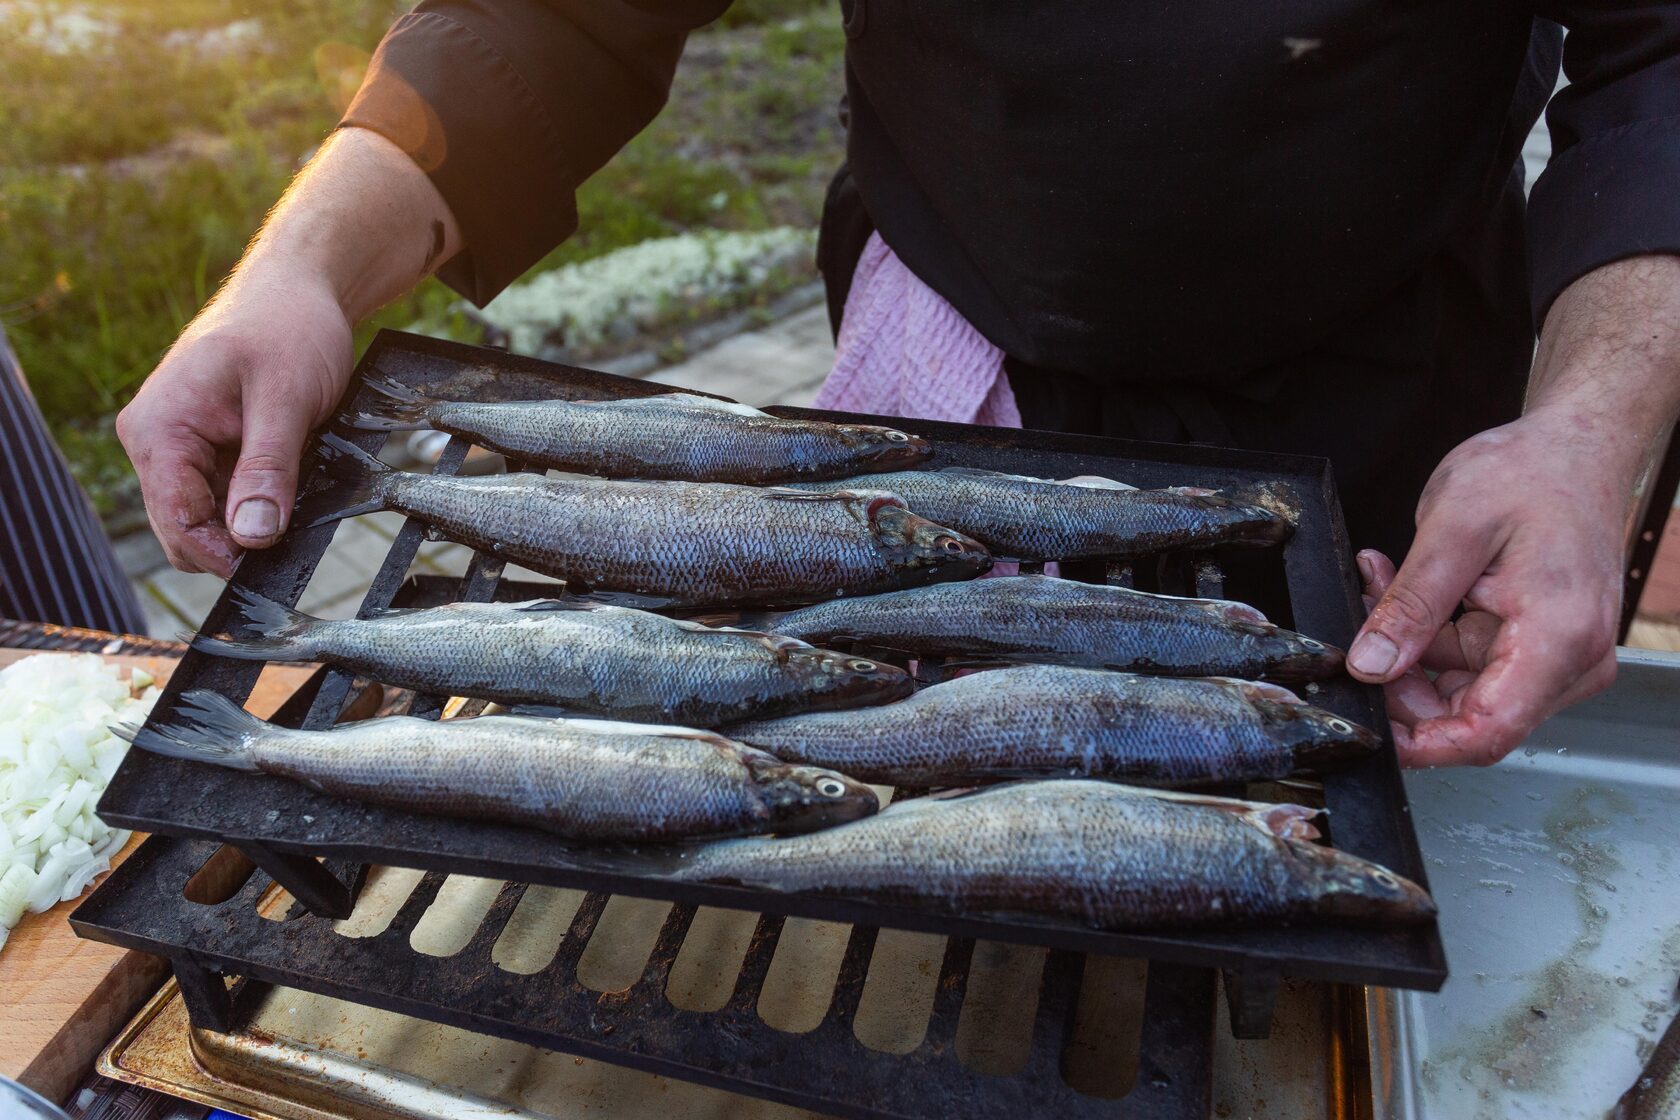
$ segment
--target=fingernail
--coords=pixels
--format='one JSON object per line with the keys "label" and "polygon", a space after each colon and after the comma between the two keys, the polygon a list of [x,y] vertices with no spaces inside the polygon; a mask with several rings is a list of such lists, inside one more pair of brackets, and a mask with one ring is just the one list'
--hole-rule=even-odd
{"label": "fingernail", "polygon": [[1370,562],[1363,553],[1356,554],[1356,564],[1363,583],[1367,585],[1373,580],[1373,571]]}
{"label": "fingernail", "polygon": [[234,535],[248,539],[259,540],[274,536],[279,530],[279,509],[273,502],[262,498],[255,498],[244,501],[237,507],[230,527]]}
{"label": "fingernail", "polygon": [[1372,632],[1361,636],[1354,644],[1349,654],[1348,663],[1352,669],[1367,676],[1380,677],[1387,673],[1397,661],[1399,653],[1398,647],[1382,633]]}

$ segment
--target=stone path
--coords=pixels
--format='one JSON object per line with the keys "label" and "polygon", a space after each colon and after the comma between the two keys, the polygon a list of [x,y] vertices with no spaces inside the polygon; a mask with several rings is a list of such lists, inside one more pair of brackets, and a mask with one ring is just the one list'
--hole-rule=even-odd
{"label": "stone path", "polygon": [[[825,309],[820,303],[763,328],[737,334],[683,362],[655,372],[647,380],[721,394],[751,405],[809,405],[831,364],[833,351]],[[298,604],[301,610],[327,617],[351,617],[404,519],[399,513],[379,513],[344,521]],[[168,566],[155,539],[143,531],[119,542],[118,551],[140,597],[151,636],[171,638],[196,629],[221,592],[223,581],[212,575],[180,573]],[[411,573],[462,575],[471,554],[463,545],[444,542],[422,544]],[[510,565],[508,577],[546,580],[535,574]]]}

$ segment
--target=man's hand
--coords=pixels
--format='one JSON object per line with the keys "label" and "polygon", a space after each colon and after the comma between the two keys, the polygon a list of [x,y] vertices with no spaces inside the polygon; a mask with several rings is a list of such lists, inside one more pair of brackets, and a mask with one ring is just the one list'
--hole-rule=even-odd
{"label": "man's hand", "polygon": [[405,291],[460,249],[461,235],[452,213],[424,172],[398,147],[370,131],[338,131],[292,185],[223,289],[187,328],[117,421],[117,433],[135,465],[152,526],[173,566],[228,576],[242,549],[269,547],[284,532],[294,502],[301,451],[311,429],[327,419],[348,383],[353,363],[352,327],[358,320]]}
{"label": "man's hand", "polygon": [[227,578],[242,548],[267,548],[285,531],[295,497],[301,451],[311,429],[325,420],[347,385],[353,362],[351,328],[333,293],[303,269],[295,277],[270,276],[231,287],[185,330],[138,394],[117,418],[117,431],[135,466],[153,529],[173,566],[186,571],[209,571]]}
{"label": "man's hand", "polygon": [[1639,485],[1680,410],[1680,260],[1645,256],[1606,266],[1580,279],[1559,297],[1548,316],[1523,418],[1465,441],[1442,461],[1420,498],[1415,542],[1399,573],[1383,554],[1365,551],[1358,557],[1370,616],[1349,651],[1348,670],[1361,680],[1384,683],[1397,745],[1405,765],[1491,764],[1502,758],[1548,715],[1609,686],[1615,675],[1615,648],[1626,540]]}
{"label": "man's hand", "polygon": [[[1370,550],[1359,555],[1371,616],[1350,653],[1350,670],[1361,679],[1390,681],[1385,692],[1397,744],[1408,766],[1496,762],[1551,713],[1608,687],[1615,675],[1614,643],[1620,603],[1622,546],[1628,498],[1576,435],[1555,431],[1547,418],[1533,415],[1468,440],[1442,462],[1420,500],[1416,540],[1398,577],[1389,558]],[[1462,601],[1464,614],[1451,622]]]}

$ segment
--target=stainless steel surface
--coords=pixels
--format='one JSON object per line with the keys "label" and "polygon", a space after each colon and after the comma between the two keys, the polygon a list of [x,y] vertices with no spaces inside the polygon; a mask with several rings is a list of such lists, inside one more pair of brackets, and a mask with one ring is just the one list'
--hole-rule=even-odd
{"label": "stainless steel surface", "polygon": [[1680,948],[1680,655],[1622,649],[1618,682],[1609,692],[1555,717],[1501,764],[1490,769],[1411,772],[1406,782],[1453,966],[1453,974],[1439,994],[1370,990],[1368,1001],[1376,1120],[1600,1120],[1635,1077],[1675,1007]]}

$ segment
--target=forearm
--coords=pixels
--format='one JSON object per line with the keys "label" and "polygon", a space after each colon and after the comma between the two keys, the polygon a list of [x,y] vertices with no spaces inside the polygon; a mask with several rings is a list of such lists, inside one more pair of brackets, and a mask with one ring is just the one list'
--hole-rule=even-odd
{"label": "forearm", "polygon": [[461,234],[451,210],[423,171],[407,155],[380,134],[351,127],[336,132],[292,183],[257,235],[217,302],[255,287],[302,282],[326,284],[351,325],[407,291],[461,249]]}
{"label": "forearm", "polygon": [[1611,263],[1579,278],[1559,295],[1546,318],[1527,391],[1525,416],[1557,422],[1557,437],[1588,451],[1604,465],[1608,476],[1630,498],[1680,415],[1680,256],[1647,255]]}

